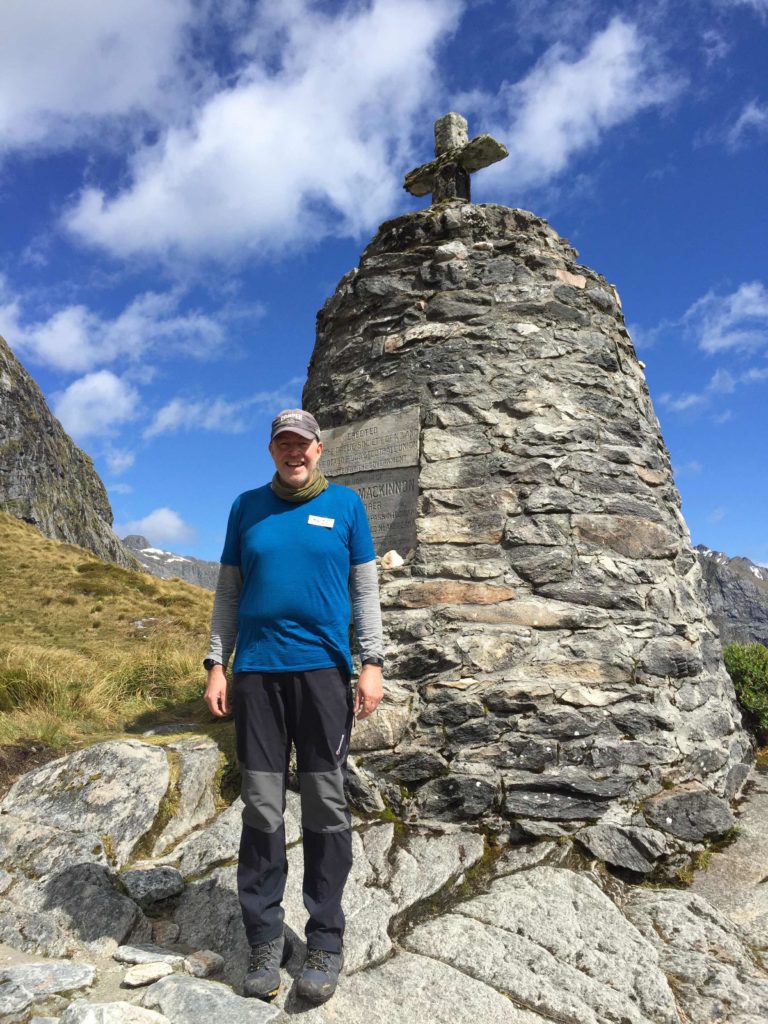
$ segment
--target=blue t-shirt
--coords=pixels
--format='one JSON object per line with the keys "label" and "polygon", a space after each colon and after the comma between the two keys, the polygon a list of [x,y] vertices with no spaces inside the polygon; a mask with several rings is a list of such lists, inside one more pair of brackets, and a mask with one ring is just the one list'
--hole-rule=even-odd
{"label": "blue t-shirt", "polygon": [[365,508],[359,496],[349,488],[331,483],[323,493],[301,504],[282,500],[266,485],[239,495],[231,509],[221,563],[240,567],[244,583],[238,609],[238,637],[233,672],[271,672],[304,671],[335,666],[352,671],[348,634],[350,618],[349,581],[350,567],[376,558]]}

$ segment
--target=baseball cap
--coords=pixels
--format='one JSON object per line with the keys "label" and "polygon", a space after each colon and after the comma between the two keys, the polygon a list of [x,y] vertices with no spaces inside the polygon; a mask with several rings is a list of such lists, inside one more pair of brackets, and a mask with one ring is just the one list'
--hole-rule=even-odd
{"label": "baseball cap", "polygon": [[297,409],[282,410],[273,421],[271,431],[271,440],[283,432],[290,431],[308,439],[320,439],[319,425],[313,415],[305,410]]}

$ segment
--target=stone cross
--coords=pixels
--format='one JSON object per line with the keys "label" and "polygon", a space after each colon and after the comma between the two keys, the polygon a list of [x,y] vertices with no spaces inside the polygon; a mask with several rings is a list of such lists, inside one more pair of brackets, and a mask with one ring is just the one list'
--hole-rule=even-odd
{"label": "stone cross", "polygon": [[508,149],[489,135],[481,134],[468,141],[468,123],[459,113],[451,112],[435,121],[435,159],[411,171],[405,176],[404,189],[416,196],[423,196],[431,192],[433,204],[445,199],[460,199],[470,202],[470,174],[507,157]]}

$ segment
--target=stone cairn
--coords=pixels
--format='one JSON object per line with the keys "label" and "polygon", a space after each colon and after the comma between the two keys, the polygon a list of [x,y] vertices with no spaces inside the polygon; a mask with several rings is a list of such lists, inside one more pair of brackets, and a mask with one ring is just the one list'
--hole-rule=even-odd
{"label": "stone cairn", "polygon": [[[577,261],[578,252],[542,219],[521,209],[469,202],[469,172],[507,154],[486,135],[467,143],[466,121],[453,113],[436,123],[437,158],[405,178],[418,195],[435,188],[432,206],[385,223],[320,312],[303,401],[327,431],[326,473],[358,489],[368,505],[379,553],[398,548],[382,560],[381,585],[387,647],[388,704],[353,736],[355,790],[375,807],[380,796],[408,821],[467,821],[521,839],[576,833],[601,857],[608,843],[625,848],[627,865],[641,871],[731,827],[730,805],[748,774],[752,752],[703,596],[700,569],[685,525],[664,441],[613,285]],[[386,496],[400,490],[404,501],[387,513]]]}

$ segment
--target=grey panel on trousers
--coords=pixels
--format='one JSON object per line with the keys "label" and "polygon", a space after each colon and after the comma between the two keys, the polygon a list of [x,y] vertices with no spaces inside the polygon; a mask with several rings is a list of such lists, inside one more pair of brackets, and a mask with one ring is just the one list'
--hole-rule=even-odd
{"label": "grey panel on trousers", "polygon": [[350,823],[341,768],[326,772],[307,772],[299,773],[299,777],[303,828],[313,832],[323,833],[341,831],[350,827]]}
{"label": "grey panel on trousers", "polygon": [[285,807],[285,778],[283,773],[242,770],[241,796],[245,806],[242,815],[244,823],[263,832],[275,832],[283,823],[283,815]]}

